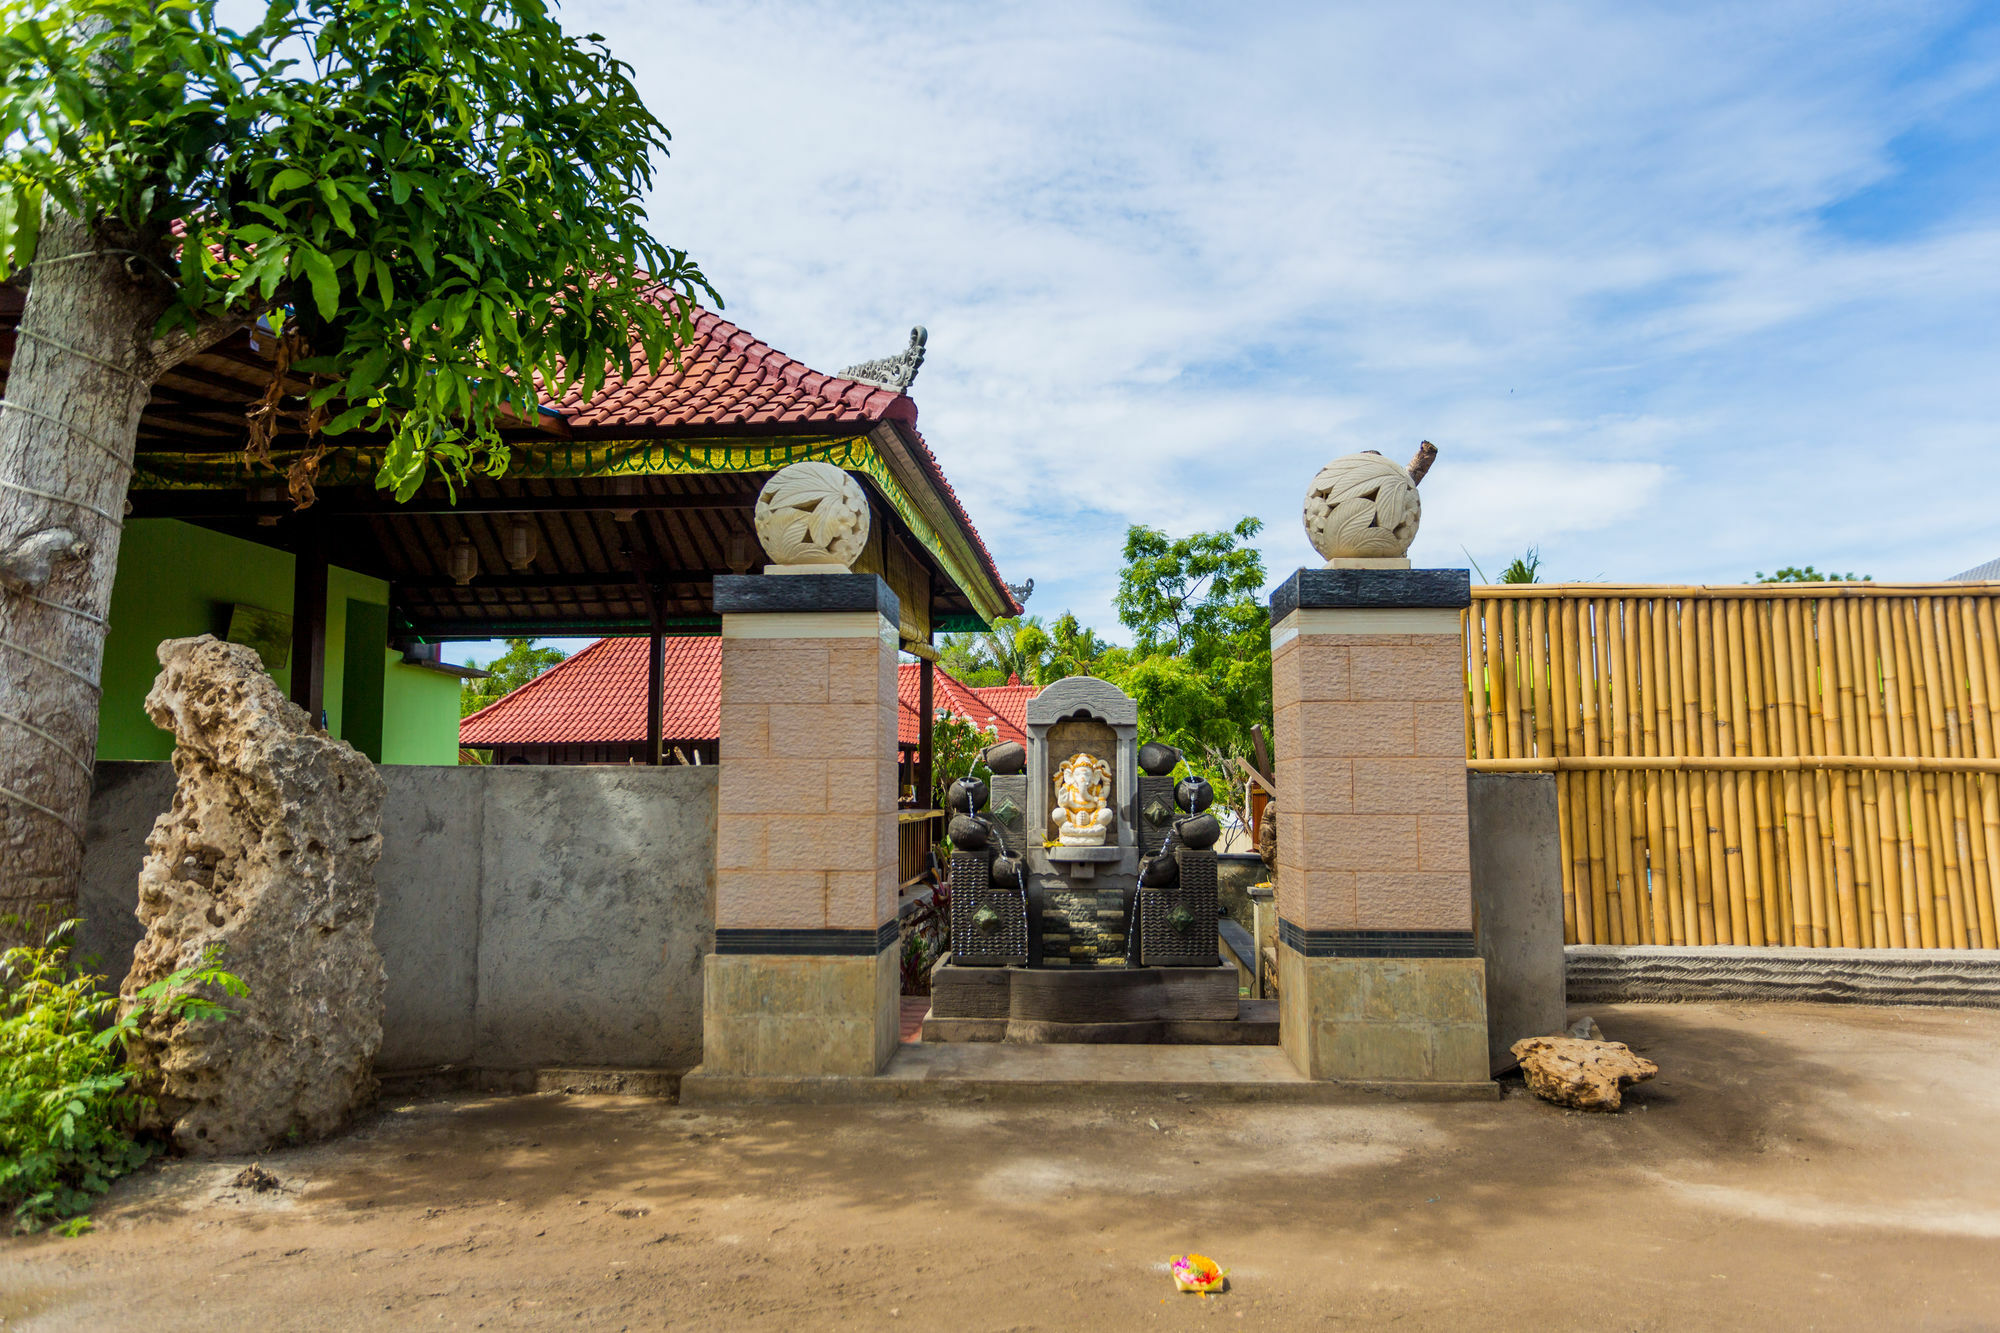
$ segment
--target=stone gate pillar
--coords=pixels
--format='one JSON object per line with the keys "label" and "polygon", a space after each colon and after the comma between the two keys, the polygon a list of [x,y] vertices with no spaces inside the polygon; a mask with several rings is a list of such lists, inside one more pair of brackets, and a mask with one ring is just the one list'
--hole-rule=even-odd
{"label": "stone gate pillar", "polygon": [[1459,616],[1470,600],[1467,571],[1384,568],[1300,569],[1271,598],[1278,833],[1276,894],[1282,1047],[1302,1074],[1335,1080],[1464,1083],[1488,1080],[1484,966],[1475,951],[1470,886],[1463,713],[1466,671]]}
{"label": "stone gate pillar", "polygon": [[714,602],[722,621],[715,951],[705,960],[703,1064],[691,1082],[713,1077],[868,1076],[885,1066],[899,1042],[896,796],[898,601],[881,577],[840,572],[715,578]]}

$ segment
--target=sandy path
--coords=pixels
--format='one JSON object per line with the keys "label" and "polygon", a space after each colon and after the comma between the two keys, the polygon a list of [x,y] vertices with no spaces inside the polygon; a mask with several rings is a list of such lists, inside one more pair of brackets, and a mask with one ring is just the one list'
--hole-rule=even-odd
{"label": "sandy path", "polygon": [[[243,1163],[170,1163],[119,1185],[91,1237],[0,1242],[0,1329],[467,1328],[870,1328],[1007,1329],[1156,1326],[1628,1329],[2000,1328],[2000,1013],[1731,1005],[1594,1009],[1606,1031],[1648,1052],[1666,1071],[1616,1117],[1563,1113],[1513,1087],[1500,1103],[1427,1107],[1249,1108],[1180,1104],[985,1109],[786,1109],[714,1114],[633,1098],[554,1096],[434,1101],[386,1108],[347,1139],[262,1158],[287,1188],[261,1196],[228,1185]],[[1172,1296],[1163,1261],[1191,1248],[1233,1269],[1233,1291],[1210,1301]]]}

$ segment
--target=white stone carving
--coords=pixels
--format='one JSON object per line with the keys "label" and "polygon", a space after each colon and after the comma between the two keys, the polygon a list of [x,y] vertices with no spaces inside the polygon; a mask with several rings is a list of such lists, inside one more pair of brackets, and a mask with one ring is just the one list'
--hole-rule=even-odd
{"label": "white stone carving", "polygon": [[1115,814],[1110,806],[1112,778],[1110,766],[1099,758],[1079,751],[1058,765],[1055,781],[1058,805],[1050,814],[1050,823],[1057,826],[1058,839],[1063,846],[1103,846]]}
{"label": "white stone carving", "polygon": [[808,461],[789,465],[775,472],[760,492],[755,505],[753,519],[758,539],[777,566],[811,566],[849,568],[861,554],[869,536],[870,510],[860,483],[843,470],[826,462]]}
{"label": "white stone carving", "polygon": [[1358,453],[1337,458],[1320,470],[1308,490],[1303,511],[1304,527],[1314,548],[1328,561],[1355,558],[1403,558],[1419,528],[1421,506],[1416,485],[1407,470],[1377,453]]}

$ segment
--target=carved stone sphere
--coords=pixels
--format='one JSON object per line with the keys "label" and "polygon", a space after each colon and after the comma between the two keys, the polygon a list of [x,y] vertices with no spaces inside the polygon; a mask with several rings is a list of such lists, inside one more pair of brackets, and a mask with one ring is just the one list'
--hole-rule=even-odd
{"label": "carved stone sphere", "polygon": [[990,771],[998,776],[1025,773],[1027,756],[1024,748],[1019,742],[1004,742],[986,748],[982,753],[982,760]]}
{"label": "carved stone sphere", "polygon": [[1404,468],[1375,453],[1356,453],[1333,460],[1318,473],[1307,492],[1303,513],[1304,527],[1313,546],[1325,558],[1397,558],[1405,556],[1420,524],[1420,503],[1417,489]]}
{"label": "carved stone sphere", "polygon": [[1175,786],[1175,802],[1182,810],[1190,814],[1199,814],[1213,805],[1214,795],[1212,787],[1206,779],[1198,777],[1187,777]]}
{"label": "carved stone sphere", "polygon": [[859,483],[845,471],[825,462],[809,461],[791,464],[775,472],[759,493],[752,515],[758,539],[773,562],[780,565],[826,565],[850,567],[866,547],[869,529],[869,506]]}
{"label": "carved stone sphere", "polygon": [[1214,815],[1203,813],[1182,821],[1178,826],[1178,835],[1181,842],[1190,849],[1201,850],[1212,848],[1219,839],[1221,832],[1221,825]]}
{"label": "carved stone sphere", "polygon": [[1180,761],[1183,755],[1177,748],[1158,742],[1149,742],[1139,748],[1137,756],[1138,765],[1141,771],[1150,776],[1167,776]]}
{"label": "carved stone sphere", "polygon": [[947,793],[947,807],[956,814],[975,814],[987,804],[988,790],[986,784],[976,777],[968,776],[954,781]]}
{"label": "carved stone sphere", "polygon": [[989,840],[989,830],[984,821],[961,813],[951,819],[948,832],[955,849],[959,851],[978,851],[987,848]]}

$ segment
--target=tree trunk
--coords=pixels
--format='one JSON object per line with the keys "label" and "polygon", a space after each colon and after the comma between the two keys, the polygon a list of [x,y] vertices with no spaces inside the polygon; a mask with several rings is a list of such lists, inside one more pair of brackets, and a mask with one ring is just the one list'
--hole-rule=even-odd
{"label": "tree trunk", "polygon": [[[20,914],[25,921],[0,925],[0,941],[39,936],[47,922],[74,915],[98,724],[100,667],[137,430],[163,350],[151,336],[168,296],[161,282],[125,262],[134,244],[114,245],[50,204],[0,409],[0,916]],[[69,259],[100,248],[125,251]]]}

